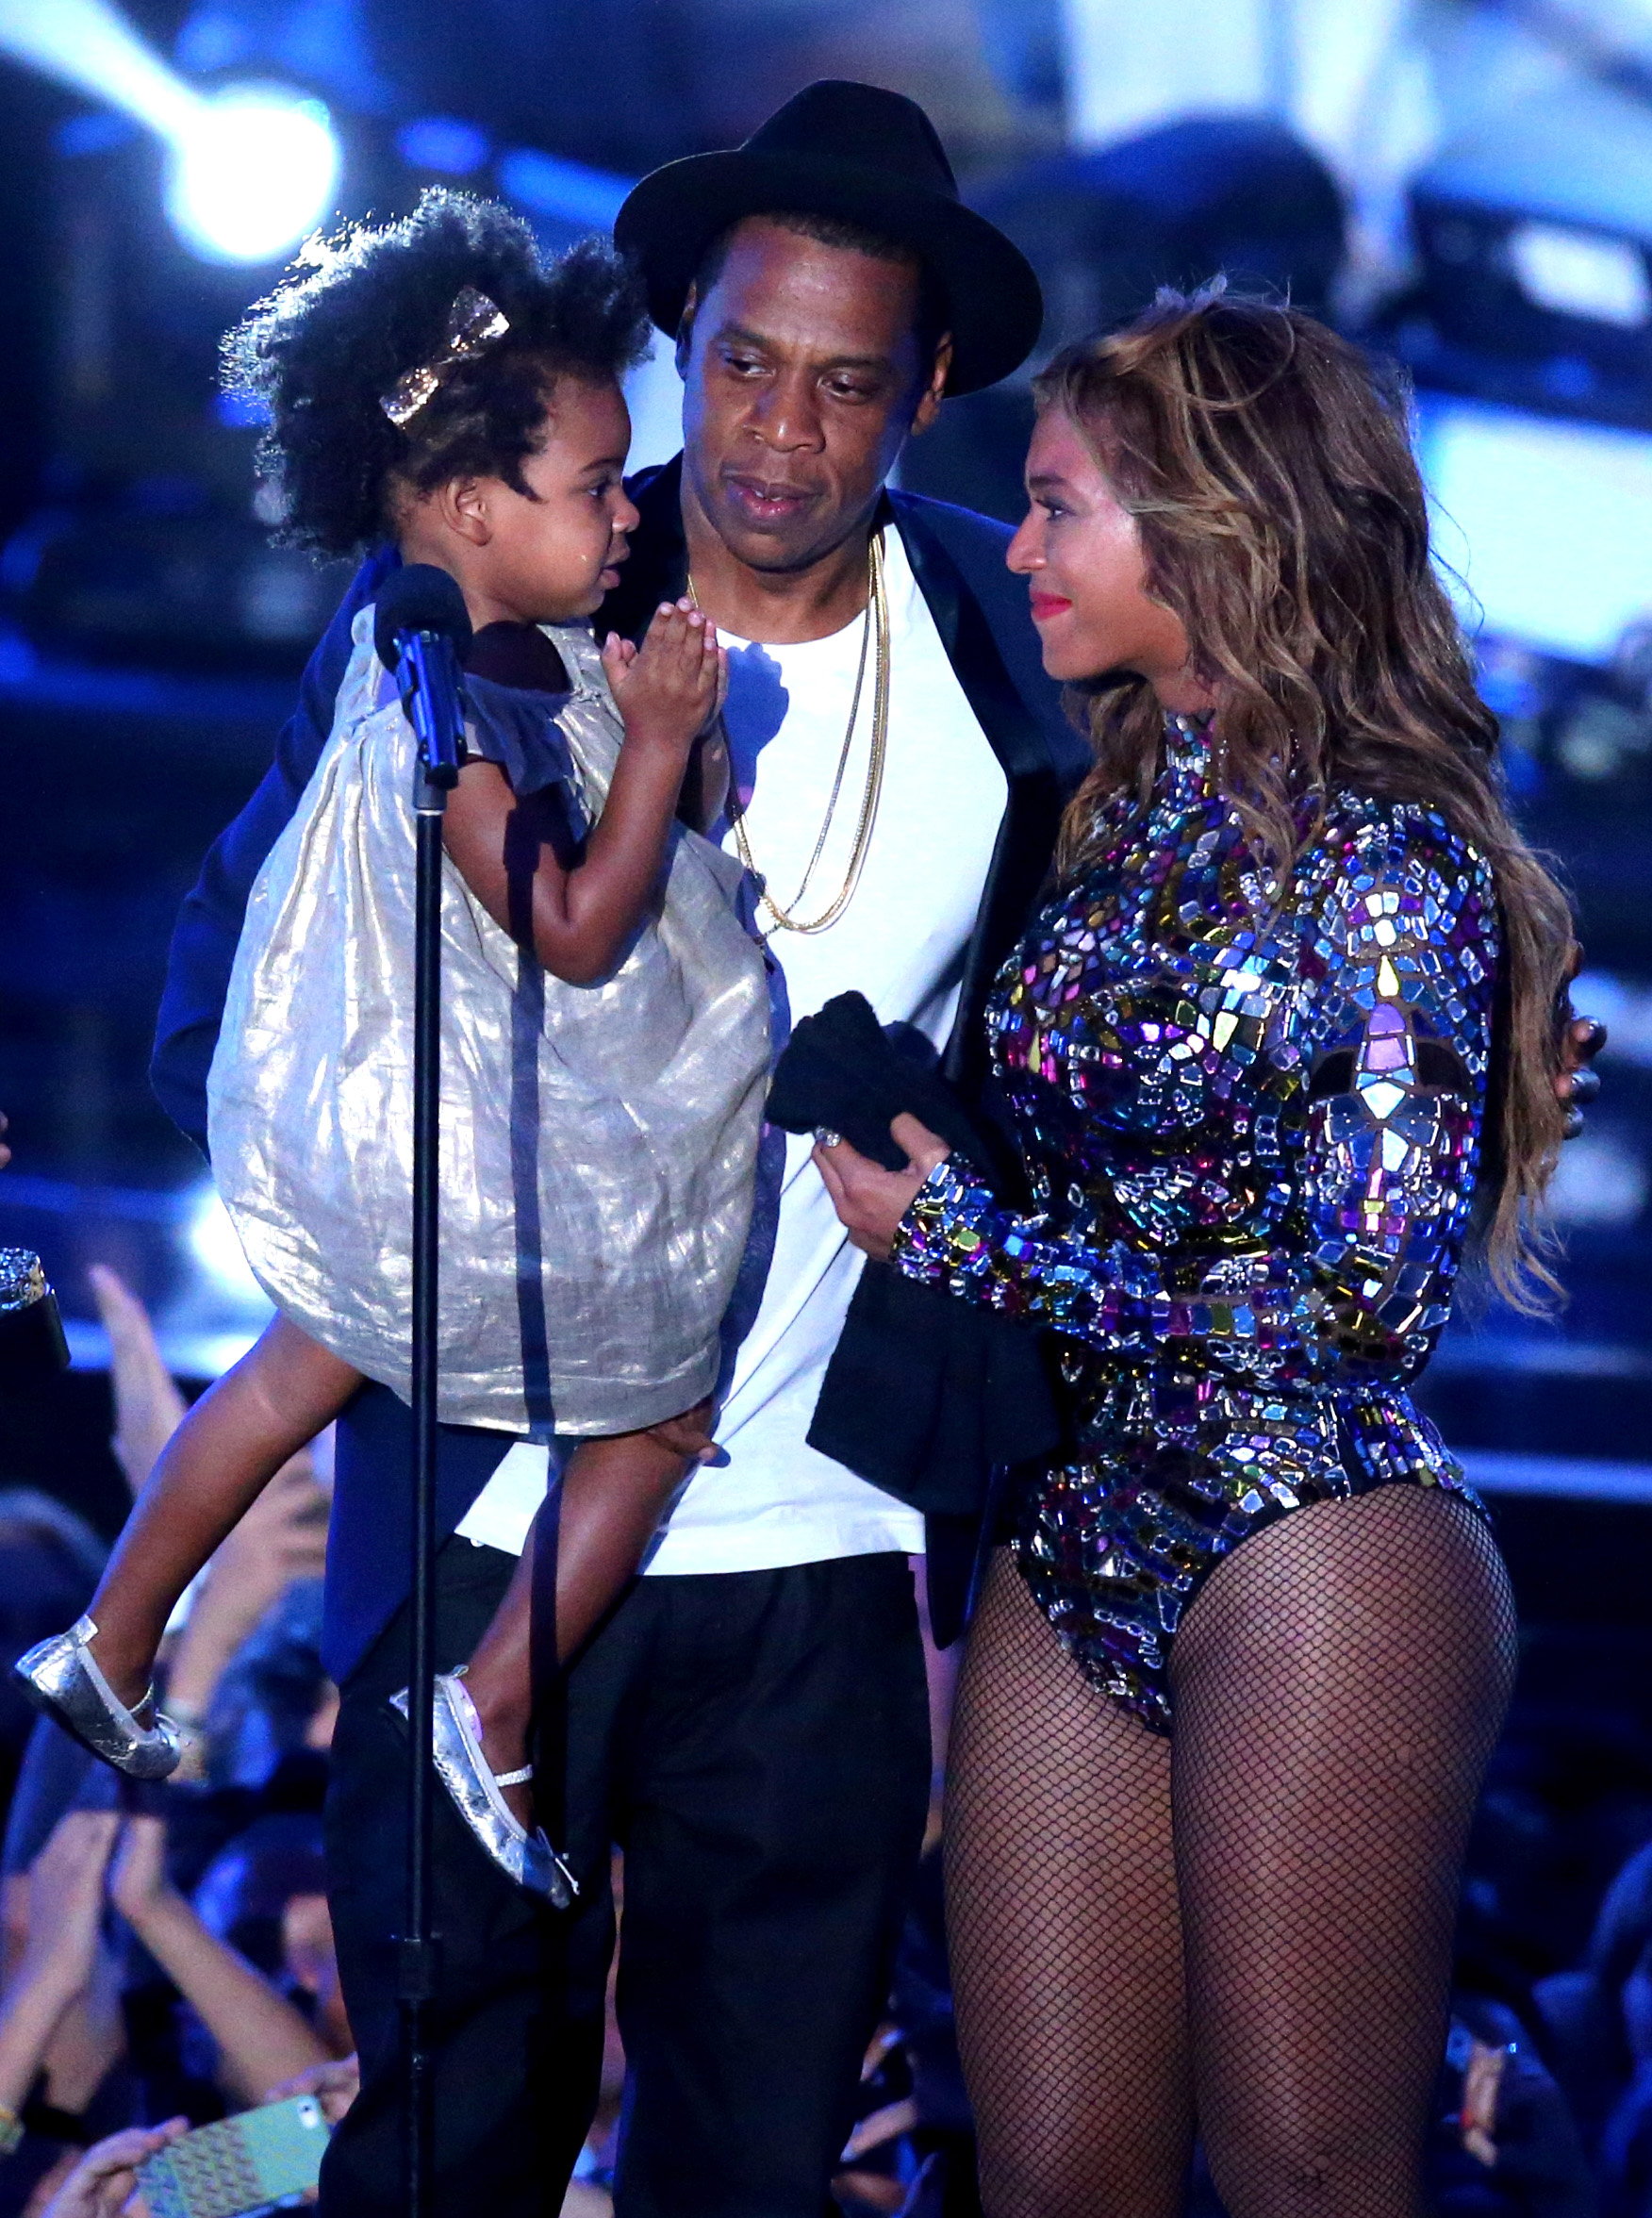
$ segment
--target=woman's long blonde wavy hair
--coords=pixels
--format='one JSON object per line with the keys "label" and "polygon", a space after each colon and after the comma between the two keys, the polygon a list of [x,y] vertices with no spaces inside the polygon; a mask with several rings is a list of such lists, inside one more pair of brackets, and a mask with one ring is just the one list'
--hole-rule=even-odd
{"label": "woman's long blonde wavy hair", "polygon": [[[1477,694],[1461,629],[1430,559],[1426,496],[1410,445],[1404,381],[1297,309],[1227,293],[1219,284],[1190,297],[1167,292],[1125,330],[1066,349],[1034,383],[1038,409],[1061,408],[1082,433],[1141,533],[1149,592],[1183,621],[1197,670],[1216,692],[1215,776],[1260,853],[1279,872],[1316,836],[1327,795],[1340,788],[1436,809],[1491,865],[1501,919],[1502,972],[1477,1225],[1494,1283],[1519,1309],[1541,1309],[1559,1288],[1545,1260],[1553,1246],[1541,1207],[1564,1133],[1565,1112],[1556,1094],[1563,990],[1575,955],[1569,902],[1509,818],[1495,765],[1496,721]],[[1163,714],[1148,684],[1111,673],[1079,693],[1097,761],[1066,815],[1057,860],[1064,877],[1082,868],[1096,836],[1098,803],[1151,788]]]}

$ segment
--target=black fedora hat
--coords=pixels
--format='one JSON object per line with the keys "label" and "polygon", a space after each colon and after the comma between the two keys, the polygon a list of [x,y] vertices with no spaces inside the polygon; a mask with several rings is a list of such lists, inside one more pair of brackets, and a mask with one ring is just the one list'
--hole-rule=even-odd
{"label": "black fedora hat", "polygon": [[920,255],[946,292],[955,349],[947,389],[955,395],[989,386],[1020,365],[1036,342],[1044,311],[1032,265],[1000,231],[960,201],[952,170],[935,130],[920,106],[900,94],[851,81],[822,80],[796,94],[736,149],[681,158],[648,174],[627,196],[614,225],[615,243],[641,268],[653,322],[671,336],[677,332],[690,284],[708,246],[724,228],[747,216],[784,212],[835,217],[901,242]]}

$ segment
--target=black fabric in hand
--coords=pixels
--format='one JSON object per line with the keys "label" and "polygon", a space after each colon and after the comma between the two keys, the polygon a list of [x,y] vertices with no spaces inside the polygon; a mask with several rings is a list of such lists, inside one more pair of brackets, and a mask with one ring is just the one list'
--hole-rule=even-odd
{"label": "black fabric in hand", "polygon": [[[997,1469],[1046,1458],[1060,1444],[1061,1427],[1038,1330],[988,1309],[911,1281],[888,1265],[867,1263],[861,1274],[806,1436],[811,1446],[927,1515],[932,1548],[942,1541],[969,1554]],[[935,1070],[904,1054],[884,1032],[864,995],[848,992],[800,1021],[776,1068],[767,1111],[770,1123],[801,1134],[826,1127],[885,1169],[905,1170],[909,1162],[889,1131],[895,1116],[910,1113],[987,1177],[992,1155],[957,1093]],[[934,1635],[943,1647],[960,1629],[952,1614],[935,1614]]]}
{"label": "black fabric in hand", "polygon": [[889,1130],[895,1116],[910,1113],[982,1171],[988,1167],[991,1156],[956,1093],[935,1070],[901,1051],[882,1028],[868,1001],[857,991],[834,997],[818,1014],[801,1019],[776,1066],[766,1113],[769,1123],[789,1132],[807,1134],[823,1128],[837,1134],[860,1153],[891,1171],[906,1170],[910,1163]]}

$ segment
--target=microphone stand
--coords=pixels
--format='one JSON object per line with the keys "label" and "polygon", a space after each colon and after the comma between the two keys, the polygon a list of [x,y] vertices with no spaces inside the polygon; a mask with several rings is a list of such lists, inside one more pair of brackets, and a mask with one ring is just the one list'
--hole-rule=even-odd
{"label": "microphone stand", "polygon": [[410,2218],[426,2218],[434,2181],[434,2094],[428,2041],[429,2013],[440,1982],[440,1938],[433,1929],[432,1838],[436,1581],[438,1303],[441,909],[444,814],[463,754],[463,727],[457,665],[451,640],[437,632],[402,634],[398,674],[404,704],[420,744],[415,787],[416,852],[411,1388],[414,1422],[411,1647],[408,1707],[411,1745],[406,1930],[398,1946],[398,1999],[403,2018],[407,2103],[407,2210]]}

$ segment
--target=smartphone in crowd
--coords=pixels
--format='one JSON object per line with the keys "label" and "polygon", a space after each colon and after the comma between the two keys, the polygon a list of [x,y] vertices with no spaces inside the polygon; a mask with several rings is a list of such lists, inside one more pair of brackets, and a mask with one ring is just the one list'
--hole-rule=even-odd
{"label": "smartphone in crowd", "polygon": [[263,2106],[194,2130],[147,2160],[140,2169],[139,2183],[153,2218],[246,2218],[246,2214],[298,2205],[315,2189],[330,2128],[315,2097],[301,2095]]}

